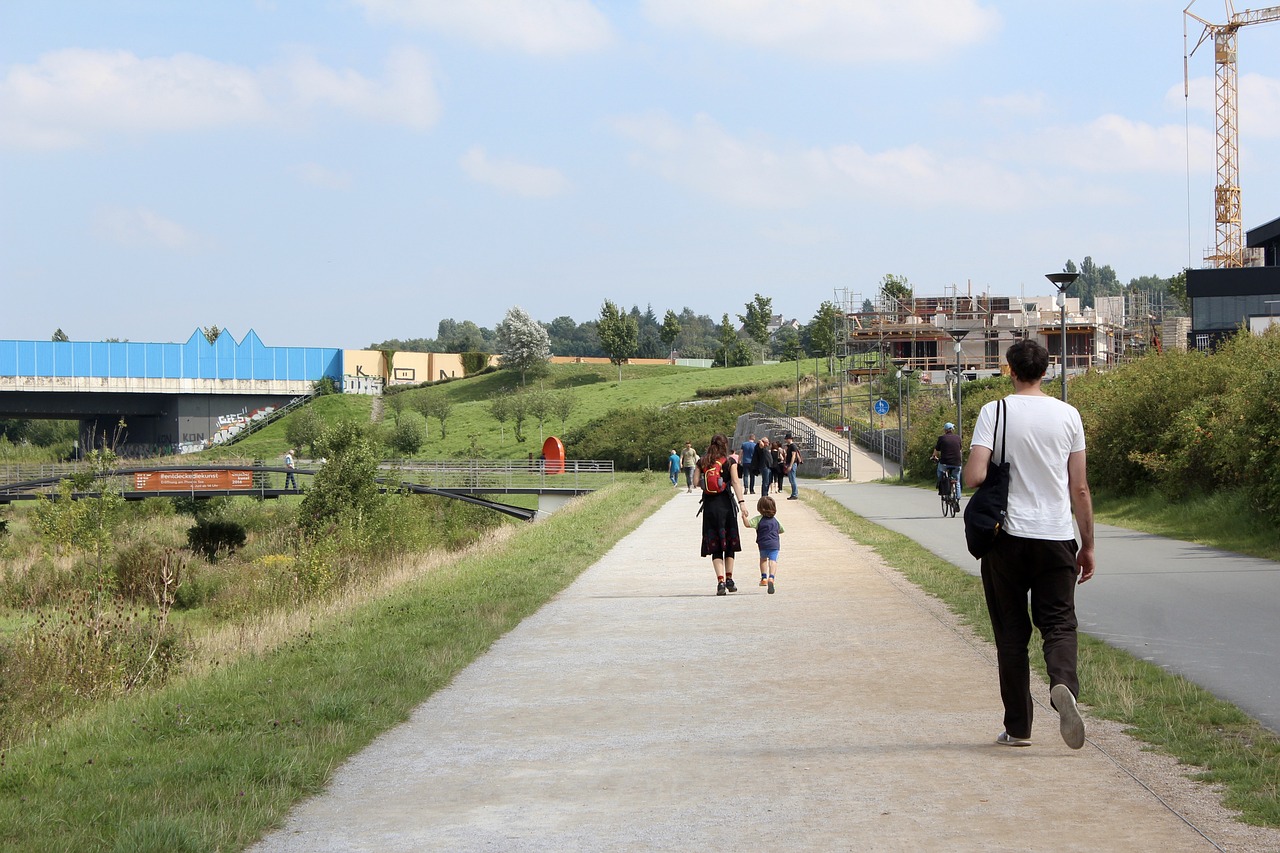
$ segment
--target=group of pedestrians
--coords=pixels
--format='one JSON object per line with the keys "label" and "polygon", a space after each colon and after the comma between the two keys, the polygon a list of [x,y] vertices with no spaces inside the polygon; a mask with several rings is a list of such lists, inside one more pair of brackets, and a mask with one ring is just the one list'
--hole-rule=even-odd
{"label": "group of pedestrians", "polygon": [[790,484],[789,500],[798,500],[797,469],[804,459],[790,432],[785,434],[781,446],[764,435],[758,441],[752,432],[741,446],[739,455],[747,494],[755,494],[756,485],[760,485],[760,496],[768,496],[771,484],[775,492],[782,492],[784,479]]}

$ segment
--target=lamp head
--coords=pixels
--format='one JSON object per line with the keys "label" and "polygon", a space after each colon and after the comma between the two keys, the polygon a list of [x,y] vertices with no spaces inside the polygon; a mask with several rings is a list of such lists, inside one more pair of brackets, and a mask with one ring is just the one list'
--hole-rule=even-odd
{"label": "lamp head", "polygon": [[1079,273],[1067,272],[1058,272],[1056,273],[1046,274],[1046,278],[1062,293],[1079,277]]}

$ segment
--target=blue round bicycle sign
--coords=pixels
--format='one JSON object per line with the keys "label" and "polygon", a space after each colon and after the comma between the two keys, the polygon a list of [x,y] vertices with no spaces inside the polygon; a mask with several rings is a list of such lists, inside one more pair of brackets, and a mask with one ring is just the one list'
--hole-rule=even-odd
{"label": "blue round bicycle sign", "polygon": [[886,415],[889,411],[889,405],[887,401],[883,399],[878,399],[874,405],[874,411],[880,415]]}

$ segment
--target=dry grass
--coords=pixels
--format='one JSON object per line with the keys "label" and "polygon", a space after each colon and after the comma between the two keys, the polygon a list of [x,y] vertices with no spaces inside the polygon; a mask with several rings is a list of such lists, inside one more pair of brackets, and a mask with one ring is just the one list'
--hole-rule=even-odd
{"label": "dry grass", "polygon": [[481,540],[462,550],[450,552],[438,551],[396,558],[376,573],[364,573],[323,599],[307,601],[297,606],[275,607],[217,627],[193,637],[191,655],[185,667],[185,677],[200,678],[243,657],[263,655],[307,634],[324,624],[380,599],[390,592],[427,575],[447,568],[459,561],[483,556],[498,551],[521,528],[507,525],[489,531]]}

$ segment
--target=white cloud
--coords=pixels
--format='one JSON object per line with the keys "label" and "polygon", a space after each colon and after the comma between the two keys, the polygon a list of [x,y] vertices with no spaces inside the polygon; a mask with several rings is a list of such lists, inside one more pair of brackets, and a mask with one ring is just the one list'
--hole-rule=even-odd
{"label": "white cloud", "polygon": [[296,106],[308,111],[317,106],[330,106],[349,113],[389,124],[400,124],[421,130],[430,128],[439,117],[440,106],[427,60],[421,53],[407,48],[392,52],[387,61],[384,81],[374,81],[350,69],[335,69],[324,65],[314,58],[305,56],[296,57],[283,66],[281,73],[287,82],[286,91]]}
{"label": "white cloud", "polygon": [[163,58],[141,59],[126,51],[99,51],[68,49],[46,53],[33,65],[13,66],[0,84],[0,141],[35,148],[66,148],[85,144],[92,136],[103,131],[150,132],[160,130],[192,130],[263,119],[269,112],[257,80],[250,71],[185,53]]}
{"label": "white cloud", "polygon": [[1045,111],[1046,101],[1044,93],[1040,92],[1029,93],[1023,92],[1017,92],[1006,95],[984,97],[979,99],[979,107],[987,113],[1001,116],[1018,118],[1038,116]]}
{"label": "white cloud", "polygon": [[327,105],[361,117],[423,129],[436,122],[440,109],[426,58],[415,51],[396,51],[387,60],[385,81],[372,81],[353,71],[331,69],[311,58],[301,58],[262,72],[189,54],[142,59],[129,52],[68,49],[43,54],[35,64],[12,66],[0,83],[0,144],[41,149],[83,147],[105,133],[187,132],[232,125],[269,122],[293,111]]}
{"label": "white cloud", "polygon": [[727,41],[741,43],[808,58],[837,62],[904,61],[931,59],[955,47],[981,42],[1000,27],[1000,14],[975,0],[794,0],[644,0],[646,16],[661,26],[702,31]]}
{"label": "white cloud", "polygon": [[1051,128],[1038,133],[1029,141],[1019,146],[1027,158],[1063,164],[1086,173],[1123,173],[1144,172],[1184,174],[1188,164],[1188,139],[1190,143],[1190,164],[1198,171],[1213,164],[1213,134],[1204,128],[1173,125],[1156,126],[1108,113],[1083,126]]}
{"label": "white cloud", "polygon": [[[1242,136],[1255,133],[1264,138],[1280,137],[1280,80],[1255,73],[1247,73],[1238,76],[1238,93],[1237,106]],[[1191,77],[1185,90],[1182,84],[1169,87],[1165,96],[1165,105],[1180,112],[1184,109],[1184,98],[1190,110],[1213,117],[1216,113],[1215,93],[1216,81],[1212,76]]]}
{"label": "white cloud", "polygon": [[475,146],[468,150],[459,161],[466,174],[474,180],[505,192],[527,197],[549,197],[563,194],[568,188],[568,182],[561,172],[553,168],[529,165],[509,160],[491,159],[482,147]]}
{"label": "white cloud", "polygon": [[606,17],[588,0],[424,0],[356,0],[373,18],[445,32],[491,48],[514,49],[533,55],[559,55],[596,51],[608,46],[615,36]]}
{"label": "white cloud", "polygon": [[296,165],[289,171],[305,184],[325,189],[341,190],[350,188],[352,184],[351,174],[331,170],[313,162],[309,162]]}
{"label": "white cloud", "polygon": [[146,209],[104,208],[97,213],[93,225],[94,234],[101,239],[131,248],[141,248],[158,247],[178,251],[198,248],[206,242],[185,227]]}
{"label": "white cloud", "polygon": [[816,148],[778,149],[767,140],[745,140],[733,137],[708,116],[699,114],[688,128],[663,115],[622,118],[614,122],[615,131],[639,144],[632,163],[651,170],[670,181],[728,202],[757,208],[799,208],[825,198],[856,201],[887,208],[925,209],[935,205],[958,205],[989,210],[1017,208],[1038,201],[1046,192],[1039,180],[1013,173],[998,164],[974,158],[943,158],[919,144],[872,153],[855,144]]}

